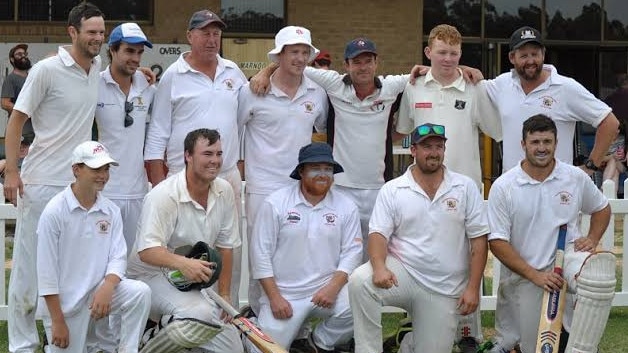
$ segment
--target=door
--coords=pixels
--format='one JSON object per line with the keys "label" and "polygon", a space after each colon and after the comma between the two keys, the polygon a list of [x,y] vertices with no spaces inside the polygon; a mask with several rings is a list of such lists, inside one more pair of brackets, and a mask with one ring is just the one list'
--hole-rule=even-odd
{"label": "door", "polygon": [[223,38],[222,45],[222,51],[224,57],[235,62],[243,72],[248,79],[260,70],[268,65],[269,61],[267,54],[274,46],[274,39],[266,38]]}

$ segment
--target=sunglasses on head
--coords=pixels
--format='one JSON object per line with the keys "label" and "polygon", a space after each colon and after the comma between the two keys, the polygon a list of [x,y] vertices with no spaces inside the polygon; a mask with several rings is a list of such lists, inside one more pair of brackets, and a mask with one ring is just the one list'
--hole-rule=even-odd
{"label": "sunglasses on head", "polygon": [[132,125],[134,122],[134,121],[133,117],[128,114],[133,111],[134,107],[133,102],[126,101],[125,104],[125,113],[126,113],[124,121],[124,127],[128,127]]}
{"label": "sunglasses on head", "polygon": [[425,124],[420,126],[416,128],[415,133],[417,135],[420,137],[425,136],[429,134],[433,134],[445,137],[445,127],[442,125],[429,124]]}

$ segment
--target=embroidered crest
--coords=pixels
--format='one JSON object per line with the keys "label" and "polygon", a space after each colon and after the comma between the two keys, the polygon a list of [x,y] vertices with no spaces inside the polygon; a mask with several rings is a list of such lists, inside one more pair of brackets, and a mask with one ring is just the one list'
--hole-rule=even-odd
{"label": "embroidered crest", "polygon": [[288,223],[292,223],[293,224],[297,223],[301,221],[301,217],[299,213],[295,211],[288,211],[287,218]]}
{"label": "embroidered crest", "polygon": [[142,98],[143,97],[139,96],[134,98],[137,100],[137,104],[141,106],[144,105],[142,99]]}
{"label": "embroidered crest", "polygon": [[559,197],[559,201],[561,205],[570,205],[572,201],[573,197],[569,192],[565,191],[561,191],[556,195]]}
{"label": "embroidered crest", "polygon": [[98,232],[102,234],[107,234],[109,231],[110,225],[109,221],[105,220],[101,220],[96,223],[96,224]]}
{"label": "embroidered crest", "polygon": [[335,220],[336,222],[337,215],[333,213],[328,213],[323,215],[325,219],[325,225],[335,225]]}
{"label": "embroidered crest", "polygon": [[455,109],[461,110],[465,109],[466,103],[466,101],[460,100],[456,100],[454,105]]}
{"label": "embroidered crest", "polygon": [[445,205],[446,211],[452,212],[456,212],[457,210],[458,200],[454,198],[448,198],[442,201]]}
{"label": "embroidered crest", "polygon": [[310,101],[306,101],[301,104],[304,108],[305,109],[305,113],[311,113],[314,111],[314,107],[315,107],[314,103]]}
{"label": "embroidered crest", "polygon": [[362,40],[358,40],[356,44],[361,47],[363,47],[367,44]]}
{"label": "embroidered crest", "polygon": [[541,99],[542,107],[546,108],[551,109],[554,104],[558,102],[552,97],[550,96],[542,96]]}
{"label": "embroidered crest", "polygon": [[303,31],[299,28],[298,29],[297,27],[296,32],[298,35],[303,35]]}
{"label": "embroidered crest", "polygon": [[226,89],[233,90],[233,85],[234,87],[233,80],[231,79],[226,79],[223,81],[224,85],[228,88]]}

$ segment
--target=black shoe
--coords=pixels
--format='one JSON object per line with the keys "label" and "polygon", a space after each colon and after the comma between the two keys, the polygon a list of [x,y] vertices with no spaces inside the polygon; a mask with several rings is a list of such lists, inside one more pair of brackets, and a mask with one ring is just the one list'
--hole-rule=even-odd
{"label": "black shoe", "polygon": [[311,345],[310,344],[309,336],[308,338],[294,340],[291,345],[289,351],[289,353],[317,353],[316,347]]}
{"label": "black shoe", "polygon": [[479,346],[475,338],[471,337],[463,337],[458,343],[458,347],[459,347],[462,353],[476,353],[479,347]]}

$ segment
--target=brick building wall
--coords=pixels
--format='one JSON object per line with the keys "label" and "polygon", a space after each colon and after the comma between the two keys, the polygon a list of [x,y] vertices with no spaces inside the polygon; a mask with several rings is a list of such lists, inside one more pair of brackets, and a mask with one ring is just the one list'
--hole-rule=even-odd
{"label": "brick building wall", "polygon": [[[391,0],[394,6],[388,6],[385,0],[286,0],[286,16],[287,24],[305,26],[312,31],[314,43],[317,47],[326,49],[332,53],[336,70],[343,71],[342,64],[344,45],[350,40],[358,36],[366,36],[376,42],[380,56],[379,73],[399,73],[406,72],[423,57],[419,45],[422,34],[422,2],[414,0]],[[154,11],[154,20],[152,24],[140,24],[149,38],[155,43],[188,43],[185,34],[189,17],[195,10],[206,8],[219,12],[221,0],[186,0],[182,1],[162,0],[155,0]],[[7,42],[46,43],[69,42],[65,22],[38,23],[34,22],[0,22],[0,41]],[[107,22],[107,31],[111,30],[117,23]],[[242,37],[227,31],[225,37]]]}

